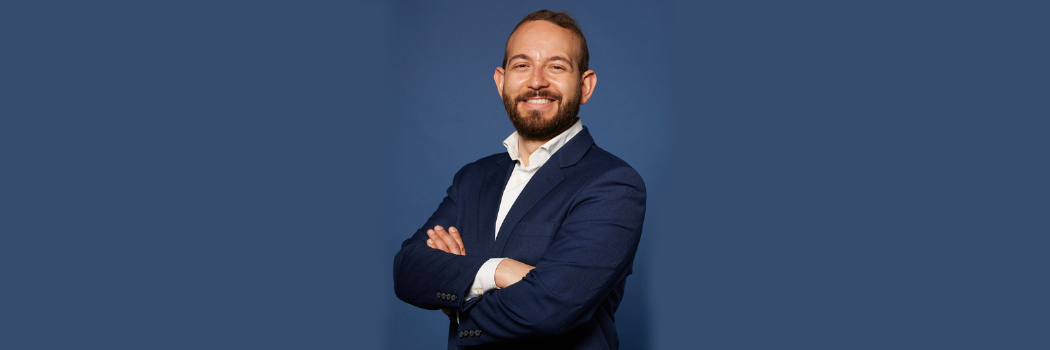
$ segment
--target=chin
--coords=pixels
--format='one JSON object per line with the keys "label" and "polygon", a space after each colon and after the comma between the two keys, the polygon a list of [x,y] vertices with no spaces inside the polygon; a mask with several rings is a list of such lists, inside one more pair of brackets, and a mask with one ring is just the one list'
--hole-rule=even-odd
{"label": "chin", "polygon": [[527,120],[547,122],[553,120],[558,113],[560,111],[556,109],[547,113],[550,115],[545,115],[538,111],[533,110],[531,111],[521,111],[519,108],[519,113],[523,118]]}

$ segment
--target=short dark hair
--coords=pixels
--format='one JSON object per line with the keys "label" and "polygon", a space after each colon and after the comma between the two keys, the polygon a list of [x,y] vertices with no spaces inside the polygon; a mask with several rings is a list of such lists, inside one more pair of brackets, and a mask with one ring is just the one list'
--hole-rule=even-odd
{"label": "short dark hair", "polygon": [[[539,20],[548,21],[573,32],[578,38],[580,42],[580,56],[578,59],[579,71],[581,75],[588,70],[589,55],[586,40],[580,28],[574,18],[565,11],[558,12],[542,9],[526,16],[513,30],[510,36],[522,25],[527,22]],[[502,67],[506,69],[508,51],[505,43],[505,50]],[[510,37],[508,35],[507,44],[509,44]]]}

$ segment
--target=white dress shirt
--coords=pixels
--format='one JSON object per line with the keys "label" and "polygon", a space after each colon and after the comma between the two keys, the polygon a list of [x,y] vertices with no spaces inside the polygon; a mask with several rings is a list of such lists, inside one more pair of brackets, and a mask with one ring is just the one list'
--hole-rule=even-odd
{"label": "white dress shirt", "polygon": [[[536,172],[550,159],[552,155],[583,129],[582,120],[578,120],[571,127],[542,145],[529,156],[529,166],[523,166],[518,148],[519,136],[517,132],[513,133],[503,141],[509,155],[516,163],[503,193],[496,220],[494,240],[499,233],[501,226],[513,204]],[[504,258],[492,258],[482,265],[467,296],[467,300],[477,297],[488,291],[499,288],[495,285],[494,276],[496,268]]]}

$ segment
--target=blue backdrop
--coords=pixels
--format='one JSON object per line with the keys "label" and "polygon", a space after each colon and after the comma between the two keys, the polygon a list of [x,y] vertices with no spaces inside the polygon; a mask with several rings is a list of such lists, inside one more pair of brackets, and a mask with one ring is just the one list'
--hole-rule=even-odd
{"label": "blue backdrop", "polygon": [[[399,186],[394,193],[385,252],[392,257],[401,245],[436,209],[454,175],[463,165],[493,153],[506,152],[501,141],[514,131],[492,79],[494,69],[502,63],[505,42],[516,24],[527,14],[541,8],[566,10],[573,14],[585,32],[591,57],[590,66],[597,73],[598,83],[592,99],[581,108],[580,117],[594,136],[596,143],[632,164],[647,182],[650,193],[657,193],[667,148],[669,111],[666,82],[668,77],[667,6],[651,6],[640,2],[597,5],[584,3],[560,5],[556,2],[511,4],[484,2],[454,5],[424,1],[404,2],[395,9],[393,40],[396,71],[395,90],[402,101],[393,109],[400,130],[395,137],[398,161],[394,181]],[[384,286],[388,304],[386,339],[391,348],[406,349],[442,348],[448,329],[448,318],[440,312],[418,309],[396,299],[389,284]],[[629,278],[625,299],[617,313],[618,328],[623,348],[643,348],[648,344],[651,302],[647,296],[649,273],[638,272]],[[645,237],[635,264],[635,271],[649,271],[649,239]]]}
{"label": "blue backdrop", "polygon": [[436,349],[444,347],[445,316],[402,304],[392,294],[391,265],[396,246],[431,214],[459,166],[502,149],[500,141],[512,131],[490,78],[508,35],[521,16],[540,8],[567,10],[579,20],[588,38],[599,85],[580,115],[598,143],[638,168],[650,191],[641,249],[617,321],[624,349],[724,349],[1047,348],[1048,280],[1050,106],[1047,5],[1032,2],[917,1],[846,4],[839,2],[547,2],[502,6],[480,1],[439,4],[411,1],[384,3],[207,1],[166,4],[113,1],[3,3],[0,14],[0,348],[225,349]]}

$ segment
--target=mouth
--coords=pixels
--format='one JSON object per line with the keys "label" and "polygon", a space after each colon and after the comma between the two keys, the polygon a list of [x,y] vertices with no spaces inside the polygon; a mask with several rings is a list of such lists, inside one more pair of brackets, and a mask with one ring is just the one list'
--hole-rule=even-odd
{"label": "mouth", "polygon": [[553,106],[556,101],[555,99],[547,97],[535,97],[521,100],[526,108],[537,109],[542,109],[547,108]]}

